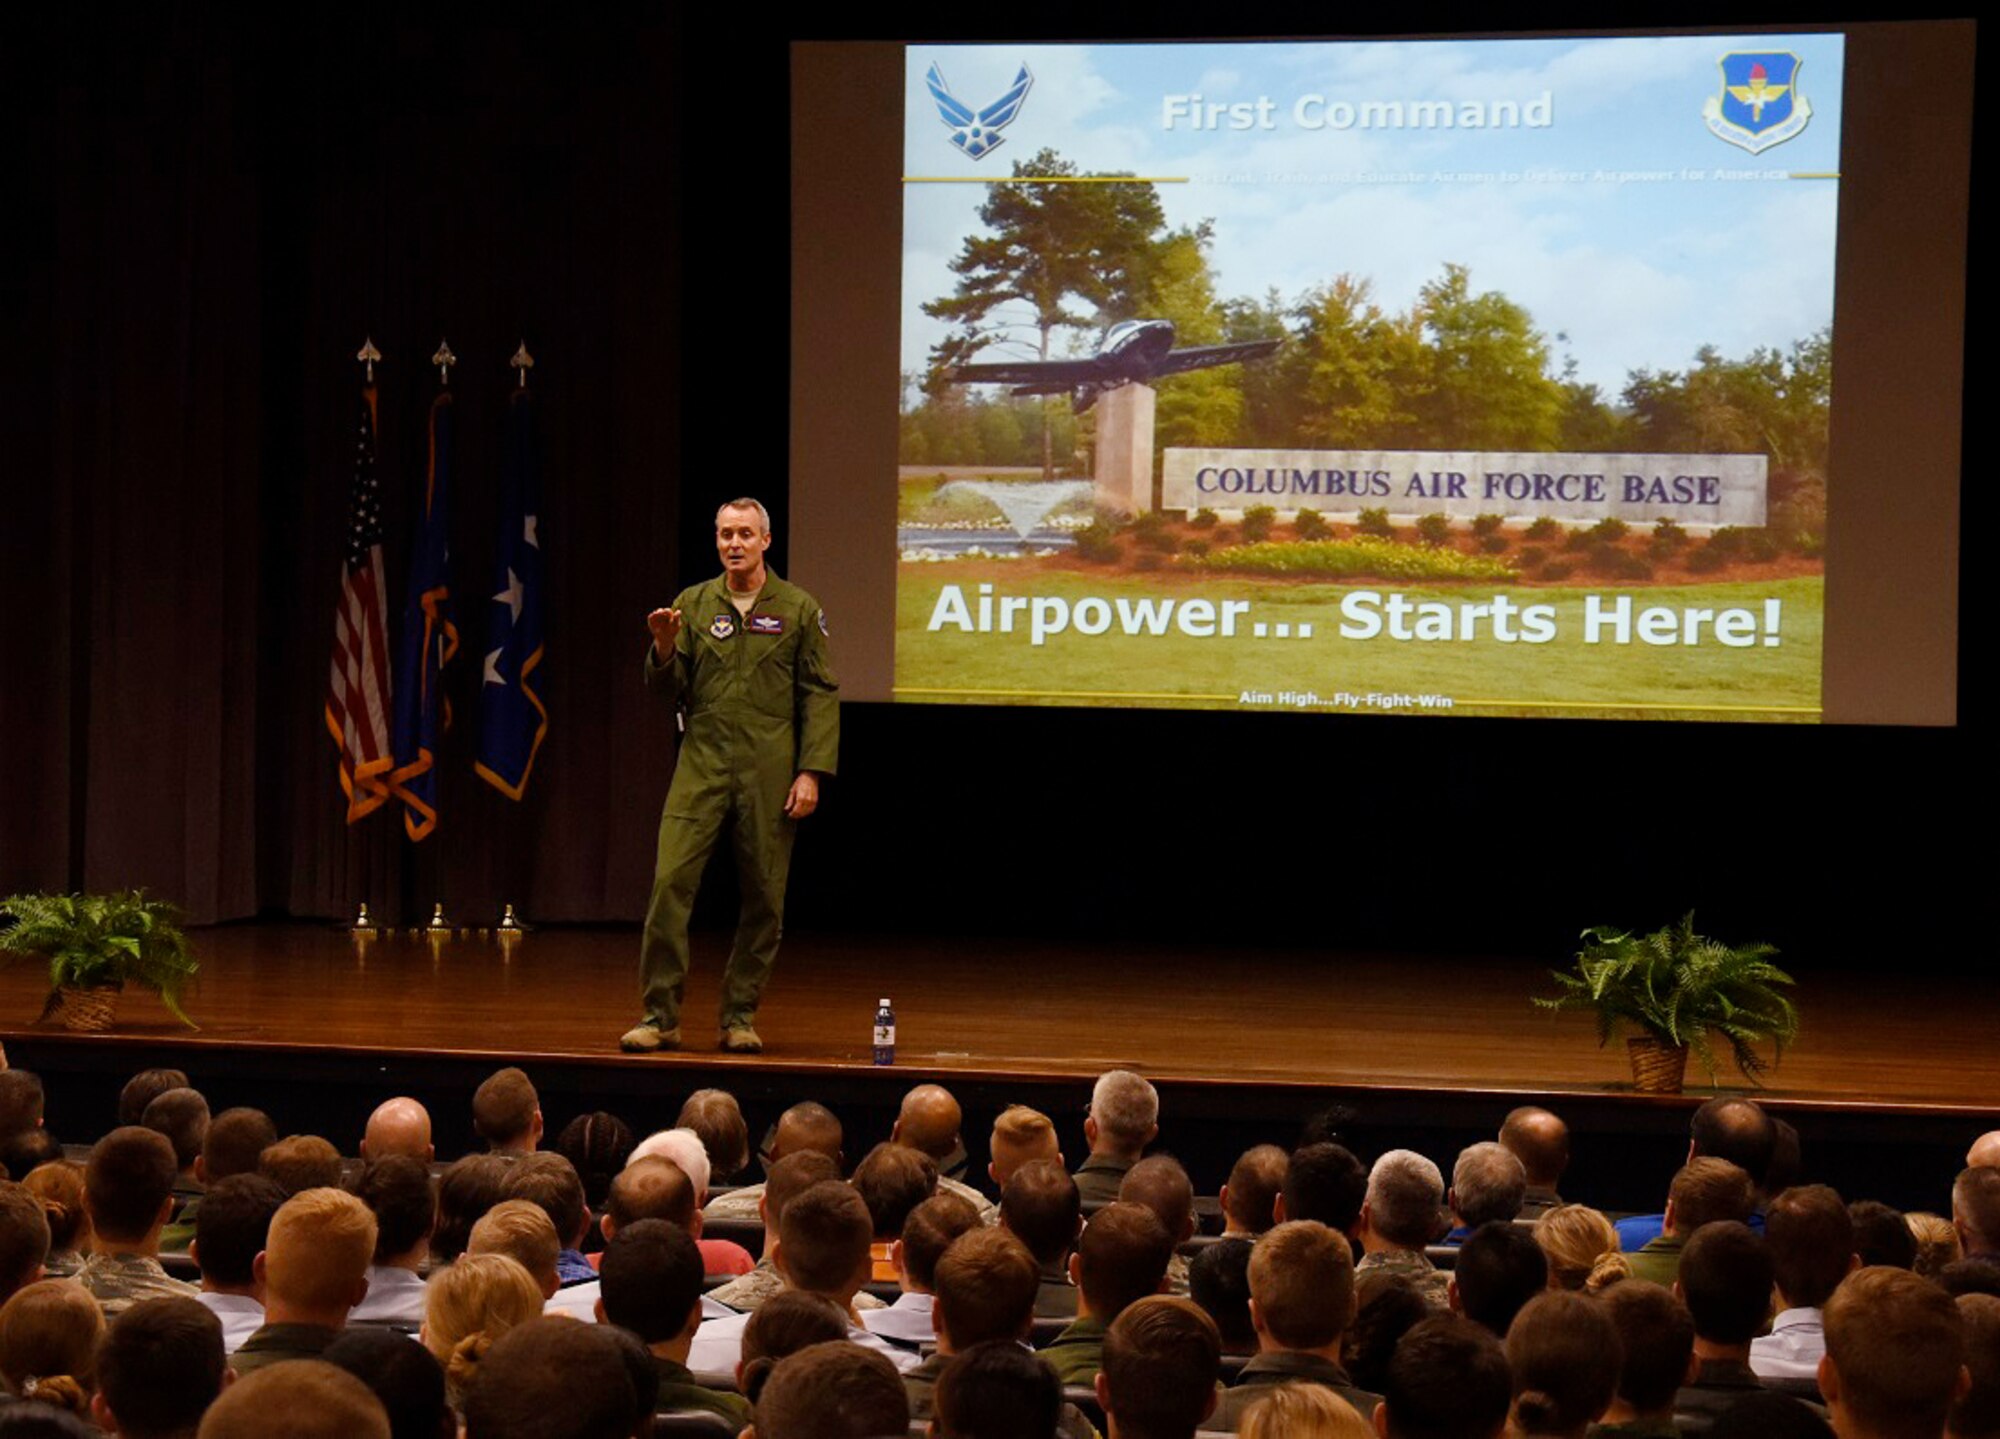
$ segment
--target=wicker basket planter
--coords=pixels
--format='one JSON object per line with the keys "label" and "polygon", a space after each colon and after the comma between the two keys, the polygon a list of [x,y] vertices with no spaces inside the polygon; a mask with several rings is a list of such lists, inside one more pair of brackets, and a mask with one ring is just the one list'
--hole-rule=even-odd
{"label": "wicker basket planter", "polygon": [[1636,1089],[1641,1093],[1676,1094],[1683,1092],[1685,1075],[1690,1050],[1687,1045],[1673,1045],[1654,1036],[1633,1036],[1626,1040]]}
{"label": "wicker basket planter", "polygon": [[94,986],[62,985],[52,993],[48,1012],[68,1030],[84,1033],[102,1033],[112,1029],[122,985]]}

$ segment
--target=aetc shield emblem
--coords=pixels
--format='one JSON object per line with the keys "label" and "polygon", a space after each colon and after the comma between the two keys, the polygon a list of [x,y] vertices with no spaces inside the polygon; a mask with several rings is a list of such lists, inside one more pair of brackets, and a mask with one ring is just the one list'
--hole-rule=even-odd
{"label": "aetc shield emblem", "polygon": [[1812,116],[1811,107],[1799,89],[1800,58],[1789,52],[1732,52],[1719,58],[1722,80],[1720,93],[1707,99],[1702,113],[1709,130],[1720,138],[1755,155],[1800,134]]}

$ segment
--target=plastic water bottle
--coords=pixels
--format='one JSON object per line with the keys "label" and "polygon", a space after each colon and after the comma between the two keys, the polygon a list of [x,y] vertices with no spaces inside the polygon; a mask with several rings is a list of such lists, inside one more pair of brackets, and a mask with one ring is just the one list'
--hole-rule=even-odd
{"label": "plastic water bottle", "polygon": [[873,1064],[880,1066],[893,1065],[895,1056],[896,1032],[895,1015],[889,998],[885,997],[880,1000],[874,1019],[873,1032]]}

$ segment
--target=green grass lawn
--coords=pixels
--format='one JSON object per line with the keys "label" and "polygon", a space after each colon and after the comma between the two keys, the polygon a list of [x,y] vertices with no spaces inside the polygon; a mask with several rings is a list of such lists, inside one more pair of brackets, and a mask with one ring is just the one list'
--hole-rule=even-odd
{"label": "green grass lawn", "polygon": [[[1223,709],[1243,707],[1242,692],[1315,694],[1321,703],[1293,707],[1381,713],[1369,694],[1446,695],[1452,707],[1404,712],[1663,718],[1734,718],[1813,723],[1819,716],[1824,580],[1818,577],[1666,587],[1538,588],[1498,585],[1422,586],[1267,582],[1231,576],[1096,574],[1050,568],[905,563],[899,570],[896,682],[898,699],[933,702],[1164,705]],[[1057,596],[1073,604],[1084,597],[1248,601],[1234,637],[1196,638],[1180,633],[1125,635],[1120,624],[1095,637],[1067,628],[1034,647],[1023,614],[1013,634],[927,628],[944,585],[957,584],[973,606],[981,580],[993,582],[995,595]],[[1483,624],[1478,639],[1429,641],[1343,638],[1340,599],[1357,588],[1401,594],[1413,602],[1483,603],[1502,593],[1519,605],[1553,605],[1557,637],[1543,644],[1497,642]],[[1748,648],[1724,646],[1708,631],[1697,646],[1584,642],[1585,595],[1594,593],[1611,602],[1629,596],[1635,608],[1744,607],[1757,616],[1759,642]],[[1762,644],[1763,600],[1782,602],[1779,646]],[[1275,638],[1277,624],[1313,626],[1310,638]],[[1362,698],[1357,708],[1332,703],[1340,692]],[[1250,633],[1256,621],[1268,626],[1265,639]]]}

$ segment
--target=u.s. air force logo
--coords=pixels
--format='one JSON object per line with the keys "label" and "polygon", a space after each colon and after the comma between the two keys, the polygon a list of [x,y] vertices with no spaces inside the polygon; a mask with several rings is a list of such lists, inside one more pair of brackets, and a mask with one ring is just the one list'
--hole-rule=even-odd
{"label": "u.s. air force logo", "polygon": [[735,633],[736,623],[734,616],[727,614],[717,614],[712,619],[708,630],[713,638],[720,640],[727,639]]}
{"label": "u.s. air force logo", "polygon": [[1732,52],[1720,57],[1721,90],[1705,102],[1702,115],[1712,134],[1755,155],[1796,136],[1805,128],[1812,115],[1811,106],[1799,91],[1798,76],[1802,61],[1791,52]]}
{"label": "u.s. air force logo", "polygon": [[951,131],[950,142],[975,161],[1005,142],[998,132],[1016,118],[1034,81],[1025,64],[1021,66],[1013,82],[999,98],[977,110],[953,96],[938,66],[934,63],[927,73],[926,84],[943,124]]}

